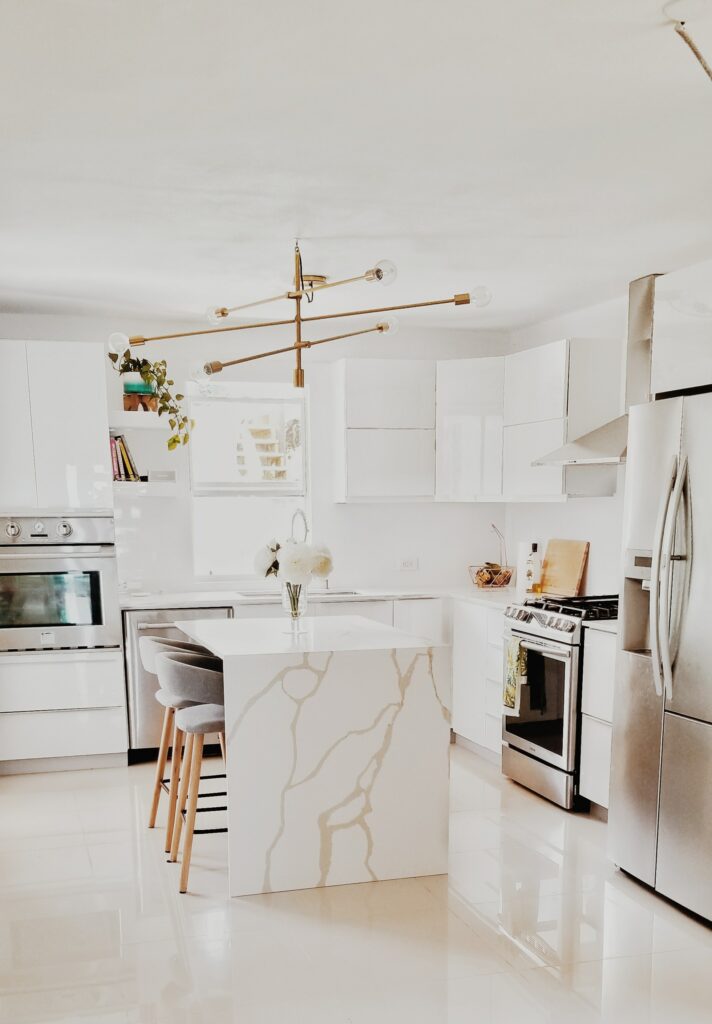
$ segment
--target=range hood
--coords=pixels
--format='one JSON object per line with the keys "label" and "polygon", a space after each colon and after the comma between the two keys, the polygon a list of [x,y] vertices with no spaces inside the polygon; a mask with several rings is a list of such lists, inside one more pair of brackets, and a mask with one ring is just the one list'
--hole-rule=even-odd
{"label": "range hood", "polygon": [[627,450],[628,420],[627,411],[631,405],[644,403],[651,400],[651,368],[655,279],[661,275],[653,274],[632,281],[629,286],[628,327],[626,352],[625,413],[540,458],[533,461],[532,465],[549,466],[601,465],[613,465],[625,462]]}

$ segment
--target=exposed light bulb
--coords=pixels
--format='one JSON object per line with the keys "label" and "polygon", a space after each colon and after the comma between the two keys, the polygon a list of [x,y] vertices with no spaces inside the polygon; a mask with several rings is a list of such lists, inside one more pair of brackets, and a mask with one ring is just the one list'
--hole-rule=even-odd
{"label": "exposed light bulb", "polygon": [[206,311],[206,317],[209,323],[214,326],[220,326],[228,315],[227,307],[223,307],[209,306]]}
{"label": "exposed light bulb", "polygon": [[130,346],[130,340],[128,335],[120,332],[114,332],[109,337],[107,347],[109,353],[114,354],[121,357]]}
{"label": "exposed light bulb", "polygon": [[387,333],[391,336],[398,332],[399,322],[396,317],[390,316],[392,317],[387,317],[377,323],[377,328],[383,333]]}
{"label": "exposed light bulb", "polygon": [[375,272],[375,279],[385,285],[393,284],[397,276],[397,269],[395,264],[389,260],[382,260],[377,263],[374,268]]}
{"label": "exposed light bulb", "polygon": [[469,290],[470,304],[479,308],[487,306],[492,300],[492,291],[485,285],[477,285]]}
{"label": "exposed light bulb", "polygon": [[196,384],[204,384],[208,377],[208,375],[205,369],[205,363],[195,363],[190,372],[190,378],[188,379],[195,381]]}

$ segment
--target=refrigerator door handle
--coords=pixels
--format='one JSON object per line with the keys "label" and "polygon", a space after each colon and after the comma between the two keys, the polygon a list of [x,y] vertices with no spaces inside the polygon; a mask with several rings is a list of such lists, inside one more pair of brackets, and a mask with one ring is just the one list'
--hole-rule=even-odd
{"label": "refrigerator door handle", "polygon": [[[672,700],[674,654],[671,649],[672,581],[673,550],[677,517],[686,487],[688,470],[688,461],[685,457],[680,467],[669,504],[663,538],[661,565],[662,570],[660,592],[664,597],[659,606],[659,614],[660,618],[658,630],[665,695],[667,700]],[[686,554],[689,560],[691,551],[687,550]]]}
{"label": "refrigerator door handle", "polygon": [[677,459],[675,456],[668,475],[658,514],[653,544],[650,583],[649,623],[653,677],[656,694],[661,697],[663,693],[663,681],[660,642],[660,604],[662,547],[668,512],[677,474]]}

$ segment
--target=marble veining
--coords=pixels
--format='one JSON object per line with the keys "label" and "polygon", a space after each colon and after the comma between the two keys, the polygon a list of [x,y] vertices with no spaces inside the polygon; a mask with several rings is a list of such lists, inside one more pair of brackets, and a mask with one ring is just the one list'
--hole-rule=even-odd
{"label": "marble veining", "polygon": [[[446,870],[450,663],[448,648],[404,648],[255,655],[225,660],[231,886],[232,895],[438,873]],[[422,828],[429,839],[422,845],[413,841]]]}

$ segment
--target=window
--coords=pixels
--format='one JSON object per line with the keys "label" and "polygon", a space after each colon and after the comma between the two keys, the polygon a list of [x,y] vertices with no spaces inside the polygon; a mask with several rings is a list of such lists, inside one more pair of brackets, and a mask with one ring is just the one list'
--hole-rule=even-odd
{"label": "window", "polygon": [[306,421],[304,395],[287,385],[249,382],[211,384],[189,385],[190,415],[196,422],[189,446],[193,521],[192,525],[194,569],[197,576],[252,576],[254,555],[259,547],[274,536],[281,538],[288,535],[292,517],[297,508],[307,508]]}

